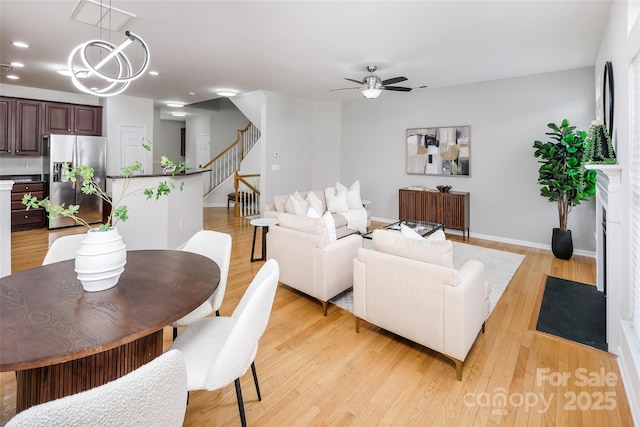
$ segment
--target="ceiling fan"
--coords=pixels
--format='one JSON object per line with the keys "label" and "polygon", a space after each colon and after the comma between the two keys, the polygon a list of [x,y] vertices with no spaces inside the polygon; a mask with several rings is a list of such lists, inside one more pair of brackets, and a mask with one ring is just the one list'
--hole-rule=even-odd
{"label": "ceiling fan", "polygon": [[378,97],[382,90],[386,90],[408,92],[412,90],[412,87],[393,86],[393,84],[402,82],[407,80],[407,78],[403,76],[396,77],[383,80],[379,77],[373,74],[377,70],[377,66],[371,65],[366,68],[371,74],[365,77],[361,81],[349,78],[344,79],[361,85],[362,86],[349,88],[333,89],[332,91],[352,89],[360,89],[363,95],[367,98],[373,99]]}

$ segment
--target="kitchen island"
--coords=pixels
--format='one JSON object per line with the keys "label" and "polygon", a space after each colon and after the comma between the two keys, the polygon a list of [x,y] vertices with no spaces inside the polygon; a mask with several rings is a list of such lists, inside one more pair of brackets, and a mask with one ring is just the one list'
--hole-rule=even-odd
{"label": "kitchen island", "polygon": [[[133,175],[126,190],[127,195],[122,204],[127,206],[128,214],[128,221],[118,221],[116,225],[128,250],[157,249],[176,249],[189,239],[192,235],[203,228],[203,173],[210,171],[190,169],[183,173],[175,175],[165,175],[159,169],[151,174]],[[156,188],[159,183],[168,179],[172,180],[175,187],[168,196],[158,198],[147,199],[143,192],[147,188]],[[122,194],[126,179],[122,176],[114,176],[108,175],[107,180],[113,200],[118,200]]]}

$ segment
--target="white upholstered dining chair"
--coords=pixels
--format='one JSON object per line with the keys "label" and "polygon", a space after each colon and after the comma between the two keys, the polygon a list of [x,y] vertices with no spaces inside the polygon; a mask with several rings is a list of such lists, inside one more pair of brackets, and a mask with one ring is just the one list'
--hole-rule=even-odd
{"label": "white upholstered dining chair", "polygon": [[190,324],[176,339],[171,348],[180,350],[184,357],[187,368],[187,390],[218,390],[234,381],[242,426],[247,426],[240,383],[240,378],[251,367],[258,397],[261,401],[261,396],[254,361],[258,347],[258,343],[266,328],[270,315],[278,283],[279,267],[275,260],[269,260],[260,269],[245,292],[231,317],[207,317]]}
{"label": "white upholstered dining chair", "polygon": [[205,317],[214,312],[219,316],[219,312],[225,293],[230,263],[232,244],[232,239],[230,235],[225,233],[209,230],[201,230],[192,236],[180,250],[199,254],[207,257],[216,262],[220,270],[220,280],[218,286],[215,291],[207,301],[190,313],[172,324],[173,328],[173,338],[175,339],[177,335],[177,327],[186,326],[195,321]]}
{"label": "white upholstered dining chair", "polygon": [[48,250],[42,263],[44,265],[67,260],[74,259],[79,248],[86,235],[84,234],[79,234],[67,235],[59,237],[52,243]]}
{"label": "white upholstered dining chair", "polygon": [[92,389],[31,407],[19,413],[7,423],[7,427],[42,427],[65,426],[100,427],[107,426],[130,427],[179,427],[183,424],[187,400],[187,383],[184,359],[179,351],[173,350],[159,356],[150,362],[122,377]]}

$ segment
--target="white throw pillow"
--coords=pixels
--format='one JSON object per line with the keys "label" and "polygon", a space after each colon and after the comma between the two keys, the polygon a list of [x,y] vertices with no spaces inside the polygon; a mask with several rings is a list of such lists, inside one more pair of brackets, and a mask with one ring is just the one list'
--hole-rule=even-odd
{"label": "white throw pillow", "polygon": [[402,223],[401,224],[400,226],[401,230],[401,235],[408,238],[413,239],[420,240],[424,240],[424,238],[418,233],[413,229]]}
{"label": "white throw pillow", "polygon": [[328,238],[331,243],[331,241],[335,241],[337,240],[337,236],[335,226],[335,222],[331,213],[330,212],[326,212],[322,217],[326,224],[328,234]]}
{"label": "white throw pillow", "polygon": [[285,206],[285,211],[288,213],[305,216],[307,212],[309,206],[306,200],[296,191],[294,194],[290,195]]}
{"label": "white throw pillow", "polygon": [[306,215],[307,217],[316,218],[321,218],[321,216],[313,207],[309,207],[307,212]]}
{"label": "white throw pillow", "polygon": [[359,209],[363,207],[362,200],[360,194],[360,185],[359,180],[357,180],[348,188],[339,182],[336,183],[336,188],[337,192],[343,191],[347,192],[347,200],[349,209]]}
{"label": "white throw pillow", "polygon": [[323,206],[322,201],[318,197],[313,191],[309,191],[305,200],[311,208],[313,208],[317,213],[321,215],[323,212]]}
{"label": "white throw pillow", "polygon": [[327,210],[332,213],[344,212],[349,210],[346,191],[336,191],[336,188],[329,187],[325,191],[325,195],[327,206]]}
{"label": "white throw pillow", "polygon": [[439,229],[430,235],[426,238],[429,241],[444,241],[446,240],[446,236],[443,230]]}

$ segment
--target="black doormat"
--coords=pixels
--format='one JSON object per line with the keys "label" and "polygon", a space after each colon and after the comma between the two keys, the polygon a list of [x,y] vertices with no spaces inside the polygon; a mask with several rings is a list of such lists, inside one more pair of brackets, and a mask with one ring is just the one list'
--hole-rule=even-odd
{"label": "black doormat", "polygon": [[608,351],[606,339],[606,298],[603,292],[598,291],[596,287],[582,283],[548,276],[536,328],[539,331],[554,335],[603,350]]}

